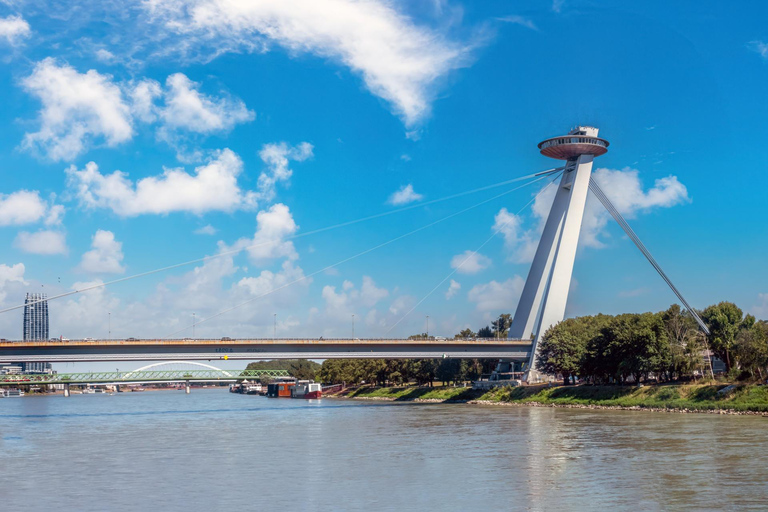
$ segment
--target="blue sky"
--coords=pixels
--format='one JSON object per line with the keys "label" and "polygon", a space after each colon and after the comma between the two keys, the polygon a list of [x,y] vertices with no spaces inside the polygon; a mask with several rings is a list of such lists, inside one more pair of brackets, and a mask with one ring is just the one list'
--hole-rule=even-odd
{"label": "blue sky", "polygon": [[[768,111],[764,88],[768,80],[768,7],[756,1],[735,10],[718,1],[684,5],[665,2],[402,2],[334,0],[295,1],[154,0],[143,2],[3,2],[0,6],[0,92],[4,98],[0,202],[0,299],[4,308],[20,303],[28,290],[55,294],[222,252],[220,257],[51,302],[51,336],[106,337],[110,314],[113,337],[191,336],[192,314],[198,319],[197,336],[271,336],[276,313],[278,336],[351,336],[354,313],[356,337],[404,336],[425,330],[428,314],[431,333],[449,336],[468,326],[476,330],[503,312],[514,312],[547,204],[547,191],[519,213],[546,182],[530,185],[327,270],[323,269],[520,185],[512,184],[315,234],[304,233],[512,179],[557,165],[539,154],[535,144],[579,124],[594,124],[611,143],[610,151],[596,161],[595,175],[679,288],[696,307],[730,299],[758,317],[768,318],[764,141]],[[568,308],[568,315],[659,310],[674,302],[674,296],[594,200],[588,207]],[[0,338],[21,338],[21,310],[0,314]],[[494,234],[494,226],[504,228],[452,276],[456,266]]]}

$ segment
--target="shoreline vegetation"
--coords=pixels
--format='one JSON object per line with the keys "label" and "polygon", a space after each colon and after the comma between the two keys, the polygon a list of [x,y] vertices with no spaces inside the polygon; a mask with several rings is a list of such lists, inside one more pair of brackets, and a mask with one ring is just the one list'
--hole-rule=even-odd
{"label": "shoreline vegetation", "polygon": [[637,410],[663,412],[756,415],[768,416],[768,386],[752,384],[663,384],[651,386],[552,386],[544,385],[495,388],[490,390],[479,390],[461,387],[382,387],[366,386],[348,389],[326,395],[335,398],[432,403],[447,403],[481,405],[550,407],[597,409]]}

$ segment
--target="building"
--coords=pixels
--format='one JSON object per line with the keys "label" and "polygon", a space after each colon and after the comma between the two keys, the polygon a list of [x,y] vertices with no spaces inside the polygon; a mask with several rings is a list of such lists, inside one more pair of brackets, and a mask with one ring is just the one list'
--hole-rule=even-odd
{"label": "building", "polygon": [[[45,294],[35,293],[26,293],[23,320],[23,340],[49,340],[49,319],[47,297]],[[21,364],[22,369],[25,373],[32,372],[45,372],[51,369],[50,363],[40,362],[27,362]]]}

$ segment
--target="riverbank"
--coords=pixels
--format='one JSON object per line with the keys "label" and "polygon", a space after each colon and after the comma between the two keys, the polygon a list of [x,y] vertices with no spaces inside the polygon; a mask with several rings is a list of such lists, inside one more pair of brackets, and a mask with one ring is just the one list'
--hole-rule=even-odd
{"label": "riverbank", "polygon": [[498,388],[488,391],[457,387],[362,387],[332,395],[340,398],[438,403],[457,403],[490,405],[544,406],[574,408],[634,410],[727,414],[751,414],[768,415],[768,386],[743,384],[731,385],[664,384],[644,387],[618,386],[527,386],[511,388]]}

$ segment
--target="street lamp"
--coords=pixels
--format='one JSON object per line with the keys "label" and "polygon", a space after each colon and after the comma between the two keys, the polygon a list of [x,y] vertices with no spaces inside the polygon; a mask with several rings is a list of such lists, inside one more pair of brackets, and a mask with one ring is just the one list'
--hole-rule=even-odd
{"label": "street lamp", "polygon": [[352,338],[355,339],[355,316],[356,315],[352,314]]}
{"label": "street lamp", "polygon": [[195,338],[195,334],[196,318],[196,313],[193,313],[193,339]]}
{"label": "street lamp", "polygon": [[274,319],[273,328],[273,339],[276,339],[276,313],[273,314]]}
{"label": "street lamp", "polygon": [[111,312],[108,312],[108,339],[111,339]]}
{"label": "street lamp", "polygon": [[426,338],[429,339],[429,315],[427,315],[426,318]]}

